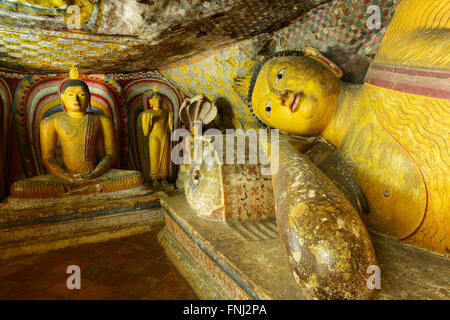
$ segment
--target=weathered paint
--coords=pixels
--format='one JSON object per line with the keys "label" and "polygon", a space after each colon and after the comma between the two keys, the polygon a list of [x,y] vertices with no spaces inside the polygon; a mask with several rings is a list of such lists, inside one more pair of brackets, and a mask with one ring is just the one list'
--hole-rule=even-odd
{"label": "weathered paint", "polygon": [[306,155],[297,152],[283,138],[280,142],[280,169],[273,177],[273,185],[275,197],[277,224],[281,242],[286,252],[293,276],[304,294],[312,299],[366,299],[371,297],[373,290],[367,288],[367,268],[371,265],[377,265],[376,260],[370,237],[361,219],[353,207],[345,197],[321,171],[310,162]]}

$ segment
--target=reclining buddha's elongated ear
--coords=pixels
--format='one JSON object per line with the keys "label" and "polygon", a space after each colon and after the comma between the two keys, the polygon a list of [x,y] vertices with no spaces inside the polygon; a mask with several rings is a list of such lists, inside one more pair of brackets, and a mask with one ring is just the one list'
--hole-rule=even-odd
{"label": "reclining buddha's elongated ear", "polygon": [[305,47],[303,50],[304,57],[305,56],[309,57],[319,62],[324,65],[332,71],[338,78],[342,78],[343,76],[343,71],[334,63],[330,60],[324,56],[316,49],[312,47]]}

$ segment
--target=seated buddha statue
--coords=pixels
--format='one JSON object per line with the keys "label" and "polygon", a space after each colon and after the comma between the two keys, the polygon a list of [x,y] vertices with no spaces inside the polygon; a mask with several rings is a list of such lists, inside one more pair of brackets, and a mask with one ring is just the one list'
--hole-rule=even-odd
{"label": "seated buddha statue", "polygon": [[163,106],[163,102],[162,95],[157,92],[157,87],[155,86],[153,94],[149,97],[149,104],[151,109],[144,111],[142,117],[143,132],[145,136],[149,136],[150,176],[153,181],[153,186],[168,186],[169,184],[165,179],[169,176],[171,144],[170,136],[173,129],[173,113],[166,110]]}
{"label": "seated buddha statue", "polygon": [[450,129],[448,121],[450,107],[449,100],[448,80],[450,61],[448,53],[448,42],[450,38],[450,22],[445,16],[450,8],[450,3],[437,0],[410,0],[401,2],[382,41],[376,57],[367,74],[365,84],[350,84],[340,80],[342,73],[337,66],[313,48],[306,48],[303,52],[285,51],[265,59],[245,81],[240,80],[240,92],[248,95],[248,104],[253,115],[263,124],[295,136],[322,137],[336,149],[332,156],[336,158],[337,169],[342,175],[353,178],[362,194],[360,215],[369,227],[397,238],[407,243],[443,254],[450,254],[450,205],[448,175]]}
{"label": "seated buddha statue", "polygon": [[[49,174],[33,177],[15,182],[11,187],[11,195],[20,198],[42,198],[118,191],[135,187],[144,183],[143,175],[137,171],[112,169],[116,161],[116,143],[114,126],[110,118],[106,116],[87,111],[90,101],[90,92],[86,83],[78,78],[78,71],[72,67],[70,74],[70,79],[61,82],[61,100],[65,110],[54,114],[40,121],[40,145],[43,164]],[[63,164],[57,158],[57,142],[58,138],[62,148]]]}

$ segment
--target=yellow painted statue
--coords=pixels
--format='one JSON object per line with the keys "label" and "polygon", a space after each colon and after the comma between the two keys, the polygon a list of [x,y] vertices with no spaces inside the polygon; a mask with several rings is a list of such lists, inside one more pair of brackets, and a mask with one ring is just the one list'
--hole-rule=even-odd
{"label": "yellow painted statue", "polygon": [[446,255],[450,254],[450,182],[449,178],[450,104],[450,57],[448,44],[450,40],[450,2],[438,0],[404,0],[400,4],[369,70],[364,85],[352,85],[339,80],[342,75],[338,67],[312,48],[306,48],[303,53],[285,52],[266,59],[254,74],[249,84],[248,99],[252,111],[260,121],[267,125],[297,136],[320,136],[337,148],[334,155],[338,159],[340,171],[354,179],[364,195],[362,201],[368,201],[360,213],[367,226],[400,239],[407,243]]}
{"label": "yellow painted statue", "polygon": [[153,181],[153,185],[157,186],[161,184],[165,186],[169,185],[165,179],[170,175],[170,169],[171,135],[173,128],[173,113],[167,110],[163,106],[163,98],[161,94],[157,92],[157,89],[155,85],[154,91],[149,100],[150,108],[152,109],[144,111],[142,118],[143,131],[145,136],[149,136],[150,175]]}
{"label": "yellow painted statue", "polygon": [[[16,197],[23,198],[35,198],[56,197],[117,191],[135,187],[143,184],[143,175],[137,171],[112,169],[116,161],[116,141],[114,125],[109,117],[87,111],[90,101],[90,92],[86,83],[78,78],[78,72],[76,68],[72,68],[70,74],[71,79],[62,82],[61,91],[61,100],[66,110],[55,114],[42,120],[40,124],[40,145],[43,164],[49,174],[18,181],[11,186],[11,194]],[[57,158],[57,142],[58,138],[62,147],[63,164]]]}

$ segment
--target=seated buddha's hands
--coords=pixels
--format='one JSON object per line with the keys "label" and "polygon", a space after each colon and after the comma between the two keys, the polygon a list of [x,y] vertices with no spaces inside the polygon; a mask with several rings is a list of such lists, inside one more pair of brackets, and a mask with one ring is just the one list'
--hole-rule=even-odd
{"label": "seated buddha's hands", "polygon": [[95,169],[94,171],[84,174],[80,175],[78,179],[82,179],[79,181],[83,181],[92,180],[97,178],[101,175],[99,171],[99,170]]}
{"label": "seated buddha's hands", "polygon": [[72,182],[77,182],[84,181],[87,179],[81,174],[74,174],[67,171],[56,161],[57,160],[52,158],[50,159],[43,159],[44,165],[49,172],[54,175],[64,180]]}
{"label": "seated buddha's hands", "polygon": [[108,171],[111,167],[114,160],[114,157],[111,155],[105,155],[105,157],[101,160],[93,171],[85,174],[83,174],[79,177],[84,180],[83,181],[96,179],[98,178]]}
{"label": "seated buddha's hands", "polygon": [[98,178],[101,174],[99,171],[100,170],[96,168],[96,169],[90,172],[84,173],[66,173],[66,180],[74,182],[84,182]]}
{"label": "seated buddha's hands", "polygon": [[73,177],[74,181],[86,181],[91,179],[92,172],[88,173],[82,174],[74,174]]}
{"label": "seated buddha's hands", "polygon": [[73,174],[65,172],[64,176],[60,176],[61,179],[72,182],[83,182],[91,179],[87,176],[91,174],[92,173],[86,174]]}

